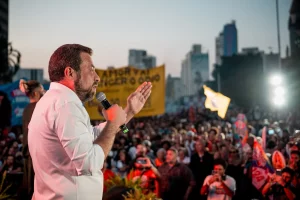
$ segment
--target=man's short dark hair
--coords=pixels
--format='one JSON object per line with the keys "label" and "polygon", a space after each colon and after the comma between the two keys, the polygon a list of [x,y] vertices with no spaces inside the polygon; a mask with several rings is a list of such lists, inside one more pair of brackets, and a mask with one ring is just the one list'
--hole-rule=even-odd
{"label": "man's short dark hair", "polygon": [[291,178],[293,178],[295,173],[294,170],[288,167],[284,167],[286,168],[282,169],[281,173],[284,174],[282,173],[286,173],[290,174]]}
{"label": "man's short dark hair", "polygon": [[49,77],[51,82],[56,82],[61,81],[64,77],[64,71],[66,67],[70,67],[72,68],[77,72],[81,71],[80,70],[80,65],[82,61],[80,55],[80,53],[84,52],[89,54],[92,55],[92,49],[78,44],[65,44],[57,49],[52,55],[50,59],[48,69]]}
{"label": "man's short dark hair", "polygon": [[212,132],[214,132],[214,135],[217,135],[218,133],[218,129],[216,127],[212,127],[209,131],[209,133]]}
{"label": "man's short dark hair", "polygon": [[224,169],[226,169],[226,165],[227,167],[225,160],[221,159],[216,159],[214,162],[214,166],[219,165],[223,166]]}
{"label": "man's short dark hair", "polygon": [[272,149],[276,147],[276,143],[272,140],[270,140],[269,142],[268,140],[267,147],[268,149]]}

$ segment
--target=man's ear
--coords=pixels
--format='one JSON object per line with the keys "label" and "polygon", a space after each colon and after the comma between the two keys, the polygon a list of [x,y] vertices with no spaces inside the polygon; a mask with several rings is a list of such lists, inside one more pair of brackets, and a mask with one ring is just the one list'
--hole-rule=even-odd
{"label": "man's ear", "polygon": [[66,67],[64,71],[64,76],[68,79],[74,79],[76,75],[75,70],[70,67]]}

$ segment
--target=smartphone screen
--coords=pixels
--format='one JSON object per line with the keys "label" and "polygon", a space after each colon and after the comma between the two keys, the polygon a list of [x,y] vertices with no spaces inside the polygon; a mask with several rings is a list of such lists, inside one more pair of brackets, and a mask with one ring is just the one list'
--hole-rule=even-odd
{"label": "smartphone screen", "polygon": [[275,133],[275,131],[271,129],[272,130],[268,130],[268,134],[271,135]]}
{"label": "smartphone screen", "polygon": [[277,169],[276,171],[276,175],[281,176],[282,173],[281,170]]}
{"label": "smartphone screen", "polygon": [[137,163],[142,164],[146,164],[147,162],[147,161],[143,159],[140,159],[136,161]]}
{"label": "smartphone screen", "polygon": [[212,175],[218,174],[218,171],[214,170],[212,170]]}

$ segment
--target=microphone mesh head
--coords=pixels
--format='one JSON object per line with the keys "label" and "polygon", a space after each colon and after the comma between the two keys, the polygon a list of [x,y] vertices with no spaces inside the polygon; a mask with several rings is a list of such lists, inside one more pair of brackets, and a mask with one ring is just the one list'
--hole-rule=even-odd
{"label": "microphone mesh head", "polygon": [[106,99],[106,95],[102,92],[100,92],[96,95],[96,99],[101,102]]}

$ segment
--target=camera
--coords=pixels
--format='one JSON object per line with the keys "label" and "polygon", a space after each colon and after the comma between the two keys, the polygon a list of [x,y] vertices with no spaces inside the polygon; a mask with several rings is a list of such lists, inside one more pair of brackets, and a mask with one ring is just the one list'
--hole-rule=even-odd
{"label": "camera", "polygon": [[147,161],[144,159],[139,159],[135,161],[137,162],[136,163],[144,165],[145,164],[147,164]]}

